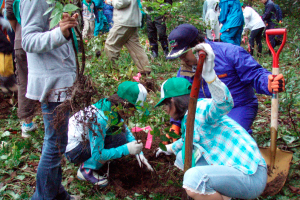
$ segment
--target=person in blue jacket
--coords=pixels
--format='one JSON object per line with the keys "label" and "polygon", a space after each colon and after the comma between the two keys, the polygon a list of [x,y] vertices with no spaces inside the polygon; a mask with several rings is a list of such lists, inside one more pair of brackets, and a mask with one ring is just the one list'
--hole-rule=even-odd
{"label": "person in blue jacket", "polygon": [[241,43],[241,38],[243,29],[244,21],[243,13],[241,7],[239,0],[220,0],[219,6],[221,10],[219,18],[219,23],[220,21],[222,27],[220,31],[221,35],[220,39],[224,42],[234,44],[239,46]]}
{"label": "person in blue jacket", "polygon": [[113,19],[112,21],[113,17],[113,6],[109,5],[105,3],[103,8],[103,12],[106,18],[109,25],[109,30],[112,28],[113,24]]}
{"label": "person in blue jacket", "polygon": [[[141,108],[147,96],[147,91],[143,85],[137,82],[125,81],[119,85],[117,93],[107,98],[101,99],[96,103],[75,114],[69,119],[68,134],[68,143],[65,155],[69,161],[76,164],[81,164],[77,172],[77,176],[80,180],[84,180],[104,188],[108,183],[107,176],[101,176],[94,171],[101,168],[107,161],[119,158],[128,155],[135,155],[140,166],[145,165],[149,171],[154,171],[153,170],[142,152],[143,144],[137,141],[124,122],[128,118],[133,115],[136,110]],[[121,105],[122,105],[123,109],[115,109]]]}
{"label": "person in blue jacket", "polygon": [[99,20],[95,20],[95,23],[94,36],[97,36],[101,31],[101,33],[105,33],[109,31],[109,25],[105,16],[103,12],[104,2],[103,0],[93,0],[95,7],[98,11],[96,16],[98,19]]}
{"label": "person in blue jacket", "polygon": [[[252,134],[251,126],[256,116],[258,109],[258,101],[254,91],[255,88],[256,93],[270,95],[272,94],[272,90],[280,92],[284,91],[285,85],[282,73],[275,78],[274,79],[270,72],[265,69],[254,60],[252,56],[245,51],[242,47],[226,43],[215,43],[208,40],[204,40],[204,36],[193,25],[187,24],[182,24],[175,28],[170,34],[168,39],[170,44],[173,48],[167,57],[167,59],[173,59],[179,57],[181,60],[181,67],[177,73],[177,77],[184,77],[192,83],[194,78],[195,68],[196,70],[198,56],[194,55],[193,52],[198,52],[197,45],[201,43],[208,43],[213,49],[215,56],[215,70],[218,77],[229,89],[234,101],[234,108],[227,114],[230,117],[240,124],[250,134]],[[199,95],[199,98],[211,98],[211,93],[210,93],[206,82],[202,79]],[[181,121],[171,120],[172,125],[171,130],[178,134],[181,126]]]}

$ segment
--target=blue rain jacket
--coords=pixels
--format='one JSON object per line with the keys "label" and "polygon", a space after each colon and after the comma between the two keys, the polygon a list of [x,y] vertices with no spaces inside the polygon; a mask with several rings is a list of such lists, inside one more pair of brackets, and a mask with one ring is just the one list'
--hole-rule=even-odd
{"label": "blue rain jacket", "polygon": [[220,31],[222,33],[231,28],[236,27],[243,25],[244,25],[244,19],[243,14],[239,0],[220,0],[219,6],[221,10],[219,18],[219,22],[223,24],[223,25]]}
{"label": "blue rain jacket", "polygon": [[113,24],[113,8],[114,10],[113,6],[105,4],[104,3],[103,11],[109,25],[109,29],[111,29]]}
{"label": "blue rain jacket", "polygon": [[[270,95],[272,94],[268,90],[268,76],[272,73],[265,69],[255,61],[253,57],[241,47],[227,43],[217,42],[212,42],[205,40],[206,43],[210,44],[215,54],[215,67],[214,69],[219,78],[228,88],[234,100],[234,106],[228,116],[240,123],[247,131],[251,133],[250,128],[257,112],[258,105],[258,101],[254,91],[255,88],[256,93]],[[212,98],[207,85],[207,84],[203,78],[203,86],[200,87],[199,98]],[[180,75],[180,68],[176,77],[184,77],[192,83],[193,81],[193,77],[185,76]],[[171,123],[181,126],[181,122],[171,119]],[[251,119],[249,120],[251,121],[245,122],[242,121]]]}
{"label": "blue rain jacket", "polygon": [[97,9],[97,13],[96,17],[99,19],[95,21],[94,37],[95,36],[96,36],[101,32],[103,32],[104,33],[109,31],[108,23],[106,18],[104,14],[103,13],[104,1],[102,0],[93,0],[93,1],[95,4],[95,8]]}

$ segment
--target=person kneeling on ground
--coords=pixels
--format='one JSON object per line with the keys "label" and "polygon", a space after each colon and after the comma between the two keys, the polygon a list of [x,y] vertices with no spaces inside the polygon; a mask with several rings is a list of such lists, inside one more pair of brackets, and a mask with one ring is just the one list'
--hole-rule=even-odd
{"label": "person kneeling on ground", "polygon": [[[77,172],[77,177],[81,180],[85,180],[102,187],[105,187],[108,183],[107,177],[98,175],[95,171],[99,169],[109,160],[120,158],[130,154],[136,156],[140,166],[144,164],[148,170],[154,171],[153,170],[142,152],[143,144],[136,140],[124,122],[124,121],[134,114],[136,107],[142,107],[147,95],[147,92],[144,86],[136,82],[126,81],[119,85],[117,93],[107,98],[101,99],[96,103],[73,115],[69,120],[68,143],[65,155],[70,162],[77,164],[82,163]],[[124,108],[115,112],[114,108],[120,105]],[[121,127],[116,125],[121,123],[124,123]]]}
{"label": "person kneeling on ground", "polygon": [[[192,167],[185,172],[183,182],[183,187],[189,196],[195,199],[207,200],[205,199],[223,200],[232,198],[253,199],[259,196],[263,191],[266,185],[267,179],[267,168],[266,163],[262,156],[254,139],[236,122],[226,115],[233,106],[233,99],[226,85],[219,80],[214,70],[214,54],[212,49],[209,44],[200,44],[199,48],[205,50],[207,55],[203,68],[202,76],[208,84],[212,97],[211,99],[198,99],[195,117],[193,143],[193,158]],[[191,85],[189,81],[183,78],[171,78],[164,82],[161,88],[161,99],[156,106],[165,105],[167,113],[175,119],[182,120],[182,138],[171,144],[166,145],[167,151],[158,148],[156,155],[157,156],[163,153],[167,155],[176,154],[175,166],[183,170],[185,153],[185,137],[189,94],[191,90]]]}

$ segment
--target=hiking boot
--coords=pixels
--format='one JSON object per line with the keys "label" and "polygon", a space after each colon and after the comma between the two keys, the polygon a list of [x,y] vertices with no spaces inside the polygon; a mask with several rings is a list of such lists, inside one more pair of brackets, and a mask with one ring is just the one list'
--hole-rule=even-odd
{"label": "hiking boot", "polygon": [[152,56],[153,58],[157,58],[158,56],[158,52],[157,52],[153,50],[152,52]]}
{"label": "hiking boot", "polygon": [[83,164],[82,163],[79,169],[78,168],[77,175],[78,179],[83,180],[89,181],[90,182],[95,185],[97,185],[101,187],[104,187],[108,185],[108,181],[106,177],[102,176],[101,176],[95,172],[93,171],[95,170],[83,168]]}
{"label": "hiking boot", "polygon": [[27,138],[31,136],[31,135],[27,133],[30,131],[34,131],[38,128],[37,127],[36,123],[32,122],[28,124],[27,125],[24,121],[22,124],[21,131],[22,129],[22,136],[23,138]]}

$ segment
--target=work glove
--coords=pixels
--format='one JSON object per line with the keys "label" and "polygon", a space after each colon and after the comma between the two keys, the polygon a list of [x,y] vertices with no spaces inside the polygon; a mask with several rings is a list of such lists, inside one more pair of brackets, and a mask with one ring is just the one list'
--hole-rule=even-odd
{"label": "work glove", "polygon": [[268,89],[271,94],[273,89],[276,92],[280,92],[285,91],[285,80],[282,74],[277,75],[274,79],[273,75],[269,75],[268,78]]}
{"label": "work glove", "polygon": [[164,151],[160,148],[157,149],[156,156],[157,157],[162,153],[166,155],[170,155],[174,154],[174,153],[171,146],[172,146],[172,144],[168,144],[167,146],[166,144],[167,151]]}
{"label": "work glove", "polygon": [[[169,131],[170,132],[172,132],[172,130],[175,134],[180,135],[180,127],[174,124],[173,123]],[[178,140],[177,138],[173,138],[170,136],[168,135],[170,134],[166,134],[166,136],[168,139],[172,139],[173,143],[174,142]],[[166,141],[161,142],[165,145],[170,144],[168,143],[170,142]]]}
{"label": "work glove", "polygon": [[136,158],[138,162],[140,167],[142,167],[142,164],[146,166],[149,171],[154,171],[150,164],[149,165],[148,161],[145,157],[142,151],[140,154],[136,155]]}
{"label": "work glove", "polygon": [[215,62],[214,64],[215,55],[213,51],[213,50],[209,44],[205,43],[201,43],[192,48],[193,52],[203,50],[207,53],[206,58],[203,65],[202,76],[208,84],[212,83],[216,78],[216,74],[214,70]]}
{"label": "work glove", "polygon": [[133,155],[139,154],[142,150],[143,146],[143,142],[142,144],[141,140],[137,141],[133,141],[127,144],[127,147],[130,154]]}
{"label": "work glove", "polygon": [[12,31],[12,28],[8,20],[4,19],[5,18],[0,17],[0,25],[1,25],[3,30]]}

